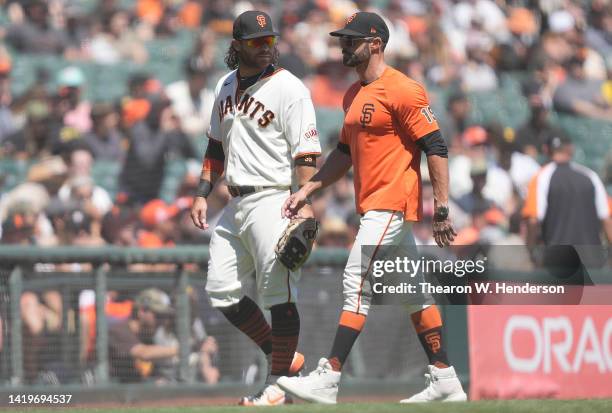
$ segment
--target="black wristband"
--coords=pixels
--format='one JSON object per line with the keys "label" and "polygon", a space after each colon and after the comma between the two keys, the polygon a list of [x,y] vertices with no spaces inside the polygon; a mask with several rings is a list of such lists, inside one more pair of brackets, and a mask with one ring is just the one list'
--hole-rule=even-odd
{"label": "black wristband", "polygon": [[209,181],[207,180],[201,179],[197,188],[195,197],[202,197],[207,198],[207,196],[211,193],[213,188],[213,184]]}
{"label": "black wristband", "polygon": [[435,211],[434,214],[434,221],[438,222],[440,221],[444,221],[448,218],[449,214],[449,210],[447,206],[438,206]]}

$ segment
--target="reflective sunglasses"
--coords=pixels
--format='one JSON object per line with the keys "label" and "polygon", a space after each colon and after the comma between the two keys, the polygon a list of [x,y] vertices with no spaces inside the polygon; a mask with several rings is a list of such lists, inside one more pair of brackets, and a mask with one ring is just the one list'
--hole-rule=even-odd
{"label": "reflective sunglasses", "polygon": [[341,48],[352,48],[356,46],[362,41],[370,42],[375,38],[373,37],[361,37],[347,36],[343,36],[339,38]]}
{"label": "reflective sunglasses", "polygon": [[246,43],[248,47],[255,48],[259,48],[265,45],[269,47],[273,47],[277,42],[277,37],[275,36],[264,36],[266,37],[262,37],[251,39],[246,40]]}

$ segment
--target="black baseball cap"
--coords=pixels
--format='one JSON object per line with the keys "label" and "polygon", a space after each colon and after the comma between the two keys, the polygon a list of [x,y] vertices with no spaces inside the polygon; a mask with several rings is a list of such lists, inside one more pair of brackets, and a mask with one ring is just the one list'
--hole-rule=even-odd
{"label": "black baseball cap", "polygon": [[280,34],[274,30],[270,16],[264,12],[260,11],[246,11],[237,17],[233,25],[233,38],[237,40],[246,40],[260,37],[273,36],[279,36]]}
{"label": "black baseball cap", "polygon": [[355,37],[380,37],[384,43],[387,43],[389,39],[389,30],[385,22],[378,14],[369,12],[358,12],[347,18],[344,28],[330,33],[331,36],[342,37],[342,36]]}
{"label": "black baseball cap", "polygon": [[560,133],[556,133],[549,137],[546,142],[551,152],[555,152],[565,146],[572,144],[572,140],[564,134]]}

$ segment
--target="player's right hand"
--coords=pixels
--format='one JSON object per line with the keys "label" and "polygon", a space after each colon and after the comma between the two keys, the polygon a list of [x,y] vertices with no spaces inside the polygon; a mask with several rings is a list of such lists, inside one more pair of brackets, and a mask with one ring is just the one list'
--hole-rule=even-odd
{"label": "player's right hand", "polygon": [[207,229],[209,226],[206,221],[207,215],[207,202],[206,198],[202,197],[195,197],[191,210],[191,218],[195,226],[203,230]]}
{"label": "player's right hand", "polygon": [[291,195],[285,202],[282,207],[281,212],[281,217],[292,218],[298,216],[298,212],[307,202],[307,193],[302,189],[297,192]]}

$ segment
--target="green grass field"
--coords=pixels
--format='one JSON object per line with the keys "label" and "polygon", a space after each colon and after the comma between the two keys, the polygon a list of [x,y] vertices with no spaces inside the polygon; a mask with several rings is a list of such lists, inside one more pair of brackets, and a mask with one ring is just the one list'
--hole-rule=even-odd
{"label": "green grass field", "polygon": [[[291,406],[268,408],[255,408],[256,413],[372,413],[386,412],[435,413],[525,413],[529,412],[540,413],[566,413],[573,412],[606,413],[612,412],[612,400],[575,400],[571,401],[553,400],[488,401],[464,403],[435,403],[424,405],[404,405],[388,403],[364,403],[356,404],[348,403],[331,406],[308,404],[298,404]],[[74,408],[60,409],[54,408],[53,411],[64,410],[70,413],[231,413],[246,412],[249,408],[237,406],[195,406],[190,407],[162,408],[138,407],[112,408]],[[24,409],[15,407],[6,409],[5,411],[16,412],[22,411],[30,413],[43,412],[48,413],[51,409]]]}

